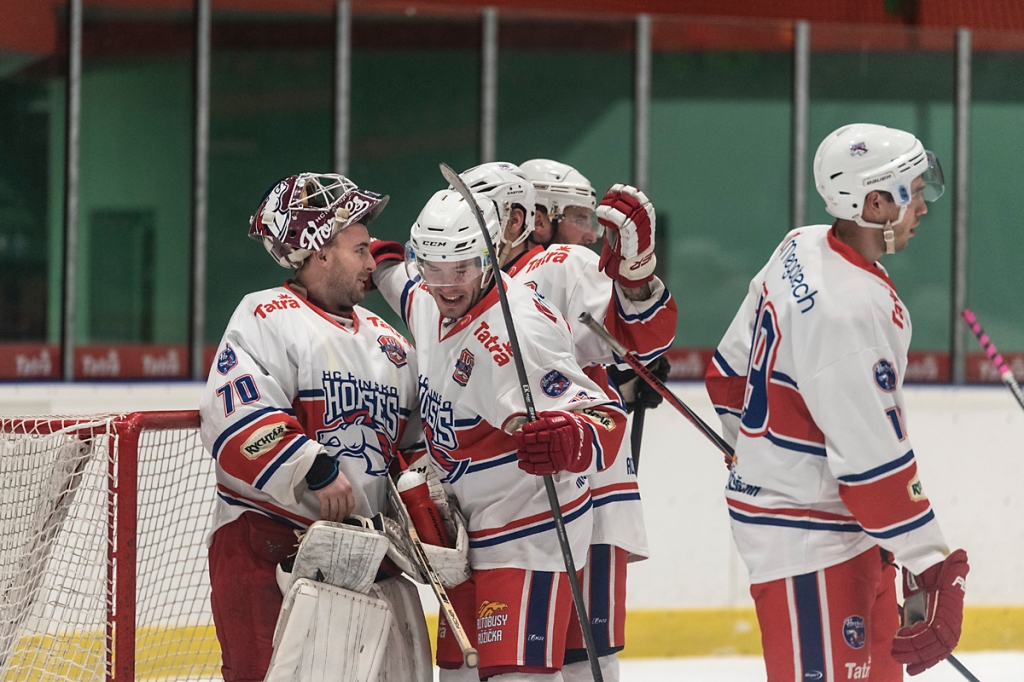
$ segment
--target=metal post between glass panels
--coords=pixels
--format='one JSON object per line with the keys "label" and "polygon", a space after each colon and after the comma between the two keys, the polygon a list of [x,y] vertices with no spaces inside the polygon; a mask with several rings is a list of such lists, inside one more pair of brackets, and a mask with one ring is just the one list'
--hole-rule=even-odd
{"label": "metal post between glass panels", "polygon": [[792,188],[791,227],[796,228],[804,225],[806,196],[805,192],[807,152],[809,92],[810,27],[808,21],[797,21],[794,25],[794,47],[792,137],[792,155],[791,166]]}
{"label": "metal post between glass panels", "polygon": [[971,96],[971,72],[972,50],[970,29],[962,28],[957,31],[956,66],[956,100],[955,107],[953,203],[952,268],[951,284],[950,339],[951,379],[954,384],[964,384],[966,375],[966,349],[963,329],[960,323],[960,313],[967,306],[966,285],[969,160],[969,119]]}
{"label": "metal post between glass panels", "polygon": [[651,16],[646,14],[637,14],[636,22],[635,67],[634,122],[633,184],[639,188],[645,189],[648,183],[650,119],[652,43],[651,39]]}
{"label": "metal post between glass panels", "polygon": [[74,379],[74,357],[76,330],[76,299],[77,227],[79,188],[79,169],[82,57],[82,21],[83,7],[82,0],[69,0],[68,47],[68,68],[66,98],[66,149],[65,172],[64,239],[62,340],[62,374],[66,382]]}
{"label": "metal post between glass panels", "polygon": [[209,130],[211,32],[211,0],[195,0],[196,47],[194,80],[195,100],[193,201],[193,238],[190,342],[191,374],[194,380],[204,380],[208,371],[204,362],[207,227],[208,191]]}
{"label": "metal post between glass panels", "polygon": [[351,8],[349,0],[338,0],[336,8],[335,82],[334,103],[334,168],[336,173],[347,175],[349,166],[350,95],[351,91]]}
{"label": "metal post between glass panels", "polygon": [[496,132],[498,81],[498,9],[491,7],[483,9],[482,18],[481,81],[480,157],[480,163],[495,161],[496,156]]}

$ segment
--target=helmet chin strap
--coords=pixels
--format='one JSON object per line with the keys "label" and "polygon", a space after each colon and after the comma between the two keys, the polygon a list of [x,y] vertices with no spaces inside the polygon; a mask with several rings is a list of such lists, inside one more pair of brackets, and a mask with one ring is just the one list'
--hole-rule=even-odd
{"label": "helmet chin strap", "polygon": [[885,245],[885,254],[896,254],[895,245],[895,237],[891,221],[887,221],[883,228],[883,237]]}

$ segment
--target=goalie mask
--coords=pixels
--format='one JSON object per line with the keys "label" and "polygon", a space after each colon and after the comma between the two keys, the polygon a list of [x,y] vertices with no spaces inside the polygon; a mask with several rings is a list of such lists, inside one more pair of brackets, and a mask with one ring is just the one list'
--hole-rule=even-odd
{"label": "goalie mask", "polygon": [[262,242],[269,253],[284,268],[298,269],[313,252],[318,251],[339,231],[354,223],[368,224],[382,211],[390,197],[358,188],[352,181],[342,175],[303,173],[288,177],[278,182],[268,191],[250,222],[249,236]]}
{"label": "goalie mask", "polygon": [[[603,227],[595,220],[594,213],[597,204],[596,193],[589,180],[573,167],[559,162],[547,159],[533,159],[523,163],[520,167],[533,184],[536,191],[536,204],[545,210],[552,222],[556,224],[565,217],[565,209],[573,205],[582,208],[589,216],[590,227],[597,238],[603,235]],[[577,229],[586,227],[580,224]]]}
{"label": "goalie mask", "polygon": [[[472,192],[481,194],[492,200],[495,204],[502,229],[495,246],[513,247],[523,243],[534,229],[534,218],[536,202],[536,193],[532,182],[517,165],[505,162],[490,162],[465,170],[460,176]],[[505,234],[514,207],[520,208],[524,216],[522,232],[509,244]]]}
{"label": "goalie mask", "polygon": [[920,190],[923,200],[933,202],[944,193],[944,179],[940,163],[932,152],[925,150],[921,142],[910,133],[874,124],[853,124],[836,130],[821,142],[815,156],[813,166],[816,188],[825,201],[828,213],[839,219],[850,220],[862,226],[883,229],[887,253],[894,253],[893,223],[881,224],[867,222],[862,216],[866,196],[873,191],[888,192],[901,211],[895,225],[902,221],[913,198],[912,184],[919,176],[924,182]]}
{"label": "goalie mask", "polygon": [[[493,274],[491,270],[491,257],[475,216],[475,210],[457,191],[448,189],[436,192],[421,211],[411,230],[406,256],[407,271],[411,278],[420,277],[427,286],[456,286],[466,284],[482,274],[481,289],[488,287]],[[500,229],[498,215],[494,202],[483,195],[474,194],[474,198],[481,209],[492,242],[497,242]]]}

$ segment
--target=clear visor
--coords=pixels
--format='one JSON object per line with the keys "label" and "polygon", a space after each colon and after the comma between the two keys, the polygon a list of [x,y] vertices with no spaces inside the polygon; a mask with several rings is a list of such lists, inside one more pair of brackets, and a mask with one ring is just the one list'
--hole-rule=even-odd
{"label": "clear visor", "polygon": [[422,282],[428,286],[460,286],[473,282],[484,273],[484,265],[479,257],[456,261],[430,261],[416,256],[407,245],[407,258],[406,262],[407,274],[412,278],[419,277]]}
{"label": "clear visor", "polygon": [[923,198],[929,202],[934,202],[944,194],[944,175],[939,161],[932,151],[926,151],[928,163],[928,167],[921,176],[924,183],[921,193]]}
{"label": "clear visor", "polygon": [[574,231],[592,236],[594,241],[603,236],[604,228],[598,221],[594,210],[581,206],[568,206],[560,213],[555,215],[551,218],[558,221],[560,229],[568,228]]}

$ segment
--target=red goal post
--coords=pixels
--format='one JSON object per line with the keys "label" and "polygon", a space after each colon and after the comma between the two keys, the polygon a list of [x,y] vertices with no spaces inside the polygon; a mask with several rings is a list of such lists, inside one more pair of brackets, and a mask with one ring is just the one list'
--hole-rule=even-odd
{"label": "red goal post", "polygon": [[63,680],[207,679],[220,676],[220,654],[212,624],[205,541],[215,496],[214,462],[200,443],[198,411],[173,411],[73,417],[0,417],[0,681]]}

